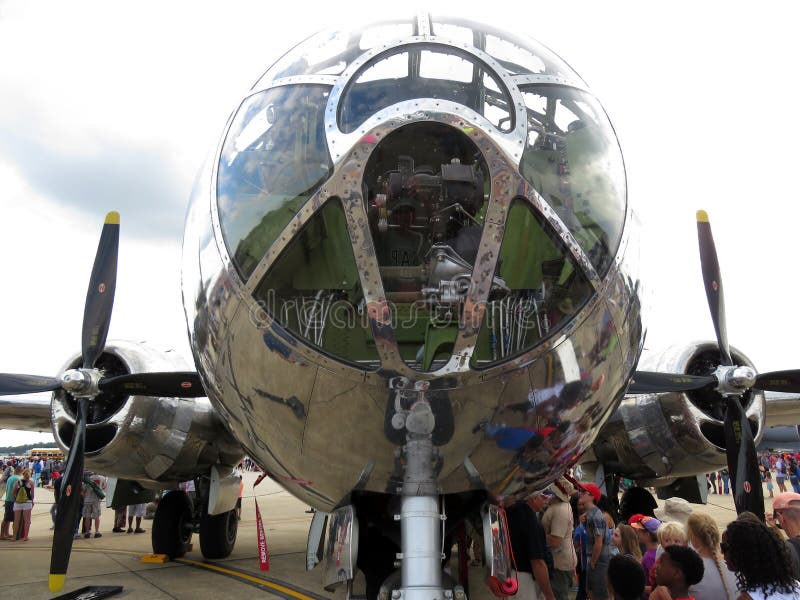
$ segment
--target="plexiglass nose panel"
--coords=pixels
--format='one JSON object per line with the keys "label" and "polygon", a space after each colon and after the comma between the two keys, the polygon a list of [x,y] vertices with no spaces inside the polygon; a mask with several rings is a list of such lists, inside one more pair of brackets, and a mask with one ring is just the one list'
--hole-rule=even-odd
{"label": "plexiglass nose panel", "polygon": [[324,136],[324,108],[330,88],[323,86],[295,85],[274,88],[250,96],[241,106],[232,124],[223,147],[218,170],[218,202],[220,222],[226,245],[241,276],[246,280],[279,234],[313,193],[330,176],[332,165]]}
{"label": "plexiglass nose panel", "polygon": [[490,297],[472,361],[474,367],[487,366],[527,351],[561,328],[591,296],[592,287],[560,240],[552,232],[525,198],[516,199],[510,210],[501,248],[498,266],[498,278],[507,286],[503,293]]}
{"label": "plexiglass nose panel", "polygon": [[378,367],[378,355],[365,312],[364,297],[342,206],[338,199],[332,198],[319,210],[297,234],[277,259],[254,293],[254,297],[263,309],[283,327],[292,332],[295,336],[337,358],[370,369]]}
{"label": "plexiglass nose panel", "polygon": [[601,276],[607,272],[618,247],[623,228],[626,208],[626,184],[622,156],[615,134],[607,117],[597,101],[588,93],[570,87],[551,85],[521,86],[529,117],[527,142],[520,166],[521,174],[553,208],[581,246]]}

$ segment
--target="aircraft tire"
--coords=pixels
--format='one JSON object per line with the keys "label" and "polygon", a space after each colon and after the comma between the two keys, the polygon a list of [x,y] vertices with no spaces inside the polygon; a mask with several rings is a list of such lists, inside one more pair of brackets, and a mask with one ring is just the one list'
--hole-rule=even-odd
{"label": "aircraft tire", "polygon": [[165,554],[172,560],[184,556],[188,550],[190,545],[193,529],[192,505],[188,495],[182,491],[171,491],[163,496],[158,505],[154,518],[152,530],[152,546],[155,554]]}
{"label": "aircraft tire", "polygon": [[203,515],[200,524],[200,543],[202,555],[208,559],[219,559],[228,557],[232,552],[235,544],[238,530],[238,519],[235,509],[215,516]]}

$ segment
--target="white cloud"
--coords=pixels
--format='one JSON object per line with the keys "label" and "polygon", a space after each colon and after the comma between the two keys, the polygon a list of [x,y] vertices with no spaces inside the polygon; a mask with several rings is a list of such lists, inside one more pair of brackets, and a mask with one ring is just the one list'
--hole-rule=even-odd
{"label": "white cloud", "polygon": [[[4,98],[0,119],[0,274],[4,282],[0,303],[5,342],[0,349],[0,370],[49,374],[78,348],[85,290],[104,212],[124,200],[118,295],[110,336],[152,339],[185,348],[179,286],[179,239],[146,241],[147,214],[160,208],[177,221],[182,219],[193,177],[208,149],[213,146],[238,98],[267,67],[293,45],[323,26],[363,16],[375,3],[274,3],[237,1],[215,6],[197,2],[75,3],[16,1],[0,3],[0,97]],[[678,2],[654,8],[652,4],[571,2],[522,4],[504,1],[491,3],[434,2],[432,12],[480,15],[541,40],[568,61],[592,87],[608,111],[623,145],[631,198],[642,218],[648,284],[656,301],[648,346],[713,335],[703,293],[697,256],[694,211],[705,207],[711,215],[724,276],[730,340],[765,369],[796,367],[794,345],[799,335],[791,301],[800,295],[796,276],[794,175],[800,127],[792,109],[797,96],[791,80],[798,51],[794,15],[751,5]],[[56,183],[43,167],[63,169]],[[147,209],[136,211],[137,194],[149,196],[140,200]]]}

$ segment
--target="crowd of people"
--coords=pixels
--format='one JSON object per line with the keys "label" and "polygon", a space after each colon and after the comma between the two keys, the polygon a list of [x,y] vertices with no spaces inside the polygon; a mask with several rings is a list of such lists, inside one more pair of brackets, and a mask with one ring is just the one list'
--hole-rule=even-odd
{"label": "crowd of people", "polygon": [[[800,494],[800,482],[799,478],[800,452],[787,452],[783,453],[769,452],[758,452],[759,469],[762,481],[765,485],[770,498],[774,497],[776,484],[778,493],[782,493],[790,490]],[[731,494],[730,479],[727,469],[723,469],[706,474],[707,484],[709,493],[716,494]]]}
{"label": "crowd of people", "polygon": [[[511,546],[516,563],[518,584],[517,599],[533,600],[800,600],[800,492],[797,487],[799,455],[760,453],[760,471],[771,498],[773,477],[779,488],[765,523],[752,513],[742,513],[721,531],[714,519],[679,497],[667,499],[661,508],[647,489],[627,485],[617,509],[594,483],[573,484],[566,478],[557,479],[548,489],[506,508]],[[0,462],[0,493],[4,493],[5,511],[0,534],[0,541],[28,541],[32,511],[38,487],[52,489],[55,500],[50,508],[54,526],[61,487],[60,465],[31,458]],[[100,524],[107,483],[105,476],[85,471],[81,493],[83,502],[74,526],[74,538],[101,538]],[[115,509],[112,533],[144,534],[145,503]],[[709,490],[722,495],[731,492],[729,474],[724,470],[708,476]],[[180,487],[193,496],[192,481]]]}
{"label": "crowd of people", "polygon": [[0,541],[28,541],[32,513],[35,497],[36,488],[41,486],[53,477],[58,478],[60,463],[49,460],[45,461],[37,457],[25,458],[17,458],[13,457],[5,461],[0,461],[0,492],[3,496],[4,502],[4,511],[2,523],[0,527]]}
{"label": "crowd of people", "polygon": [[31,473],[31,477],[34,487],[42,487],[50,482],[53,477],[58,477],[58,473],[62,471],[63,465],[61,461],[48,458],[43,458],[36,456],[29,457],[10,457],[4,461],[0,459],[0,479],[7,477],[6,472],[20,466],[24,469],[29,469]]}
{"label": "crowd of people", "polygon": [[643,488],[631,487],[623,494],[618,512],[594,483],[574,485],[562,477],[545,491],[506,508],[512,549],[518,572],[520,600],[745,600],[800,600],[800,494],[789,491],[774,496],[774,512],[765,523],[751,513],[742,513],[722,531],[712,517],[680,498],[669,498],[660,509],[651,494]]}
{"label": "crowd of people", "polygon": [[[56,461],[45,461],[34,457],[30,459],[11,459],[0,463],[0,491],[4,499],[4,512],[0,535],[0,541],[29,541],[31,517],[37,488],[42,487],[53,491],[50,513],[54,530],[63,479],[61,475],[61,464]],[[82,503],[74,525],[74,538],[99,538],[103,535],[100,530],[100,522],[107,484],[107,477],[85,470],[82,477],[81,496]],[[146,510],[146,502],[115,509],[113,532],[120,533],[124,532],[137,534],[146,532],[140,525]],[[135,530],[133,524],[135,518]]]}

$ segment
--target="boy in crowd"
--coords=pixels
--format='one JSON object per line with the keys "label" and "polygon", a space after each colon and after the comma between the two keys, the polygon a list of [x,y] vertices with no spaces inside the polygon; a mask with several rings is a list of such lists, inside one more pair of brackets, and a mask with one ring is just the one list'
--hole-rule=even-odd
{"label": "boy in crowd", "polygon": [[702,580],[704,572],[704,564],[697,552],[688,547],[672,545],[665,548],[655,568],[656,588],[650,596],[650,600],[661,600],[667,598],[678,600],[693,599],[689,593],[689,587],[698,583]]}
{"label": "boy in crowd", "polygon": [[603,512],[595,505],[601,499],[601,492],[597,485],[590,483],[581,485],[580,495],[578,501],[578,509],[585,515],[584,524],[587,534],[588,550],[589,556],[587,568],[587,594],[590,600],[604,600],[608,598],[607,581],[607,570],[610,557],[610,548],[607,535],[608,527]]}

